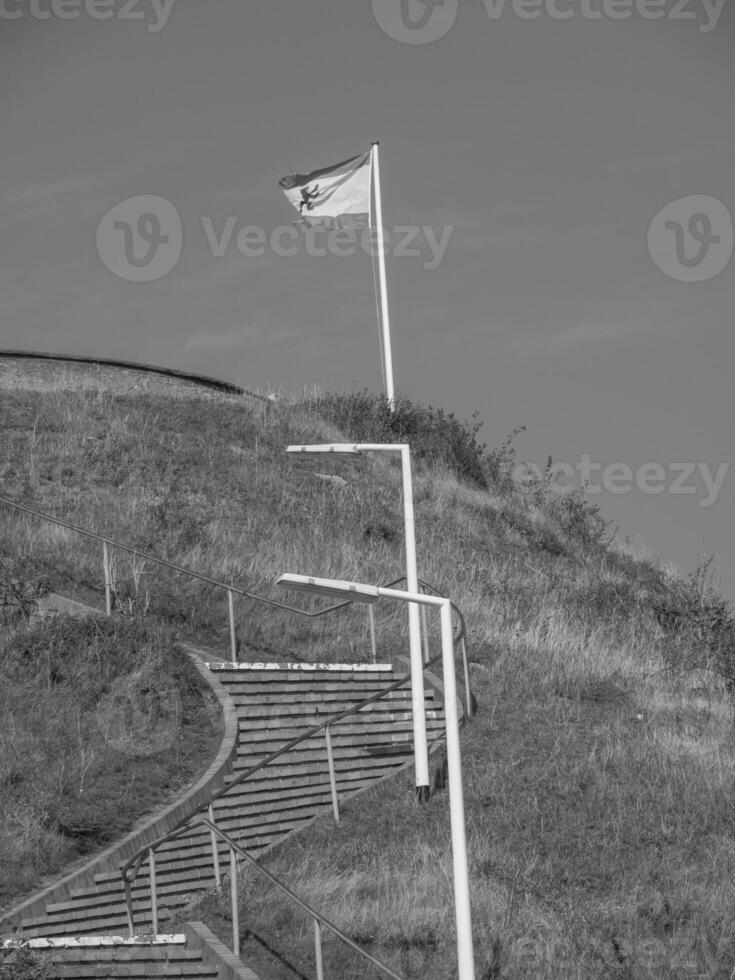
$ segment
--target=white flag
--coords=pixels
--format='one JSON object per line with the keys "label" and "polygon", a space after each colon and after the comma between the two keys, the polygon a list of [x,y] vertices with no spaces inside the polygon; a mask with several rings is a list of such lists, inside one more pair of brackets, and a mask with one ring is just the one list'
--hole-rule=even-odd
{"label": "white flag", "polygon": [[295,174],[281,178],[279,184],[290,203],[298,210],[303,220],[310,224],[324,223],[345,215],[368,215],[370,211],[370,201],[371,153],[363,154],[330,167],[317,170],[305,175]]}

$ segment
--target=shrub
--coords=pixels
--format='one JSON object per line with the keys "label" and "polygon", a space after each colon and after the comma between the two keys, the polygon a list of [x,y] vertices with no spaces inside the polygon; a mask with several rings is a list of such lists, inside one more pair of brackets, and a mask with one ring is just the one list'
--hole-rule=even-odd
{"label": "shrub", "polygon": [[312,411],[344,431],[348,438],[357,442],[379,442],[410,443],[413,457],[434,465],[444,466],[459,478],[482,488],[488,487],[484,470],[486,446],[478,442],[477,436],[483,424],[474,414],[471,422],[460,420],[443,409],[416,403],[403,396],[396,397],[392,411],[386,396],[365,390],[356,392],[328,393],[315,396],[311,405]]}
{"label": "shrub", "polygon": [[724,678],[730,690],[735,690],[735,622],[726,599],[719,595],[709,582],[711,559],[707,559],[686,579],[673,579],[663,591],[650,599],[651,607],[663,632],[663,655],[668,667],[677,671],[701,669],[711,669]]}
{"label": "shrub", "polygon": [[521,433],[527,431],[524,425],[515,428],[504,440],[499,447],[484,452],[484,470],[499,492],[510,492],[514,489],[513,474],[517,452],[513,444],[514,439]]}
{"label": "shrub", "polygon": [[557,491],[551,495],[548,506],[550,516],[554,519],[564,533],[570,540],[579,544],[584,548],[592,548],[606,544],[611,524],[602,517],[598,506],[585,498],[584,491],[573,489],[561,493]]}
{"label": "shrub", "polygon": [[45,980],[50,977],[50,967],[40,956],[24,946],[11,946],[7,948],[0,947],[0,980]]}

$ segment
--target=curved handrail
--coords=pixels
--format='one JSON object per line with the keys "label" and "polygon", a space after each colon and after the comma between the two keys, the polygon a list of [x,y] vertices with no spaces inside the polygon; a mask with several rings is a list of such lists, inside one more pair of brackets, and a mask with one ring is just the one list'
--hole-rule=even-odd
{"label": "curved handrail", "polygon": [[[381,691],[346,709],[328,716],[322,721],[307,730],[241,773],[234,779],[215,793],[206,804],[207,808],[225,795],[234,787],[242,783],[302,742],[349,716],[356,714],[364,708],[384,698],[391,693],[411,683],[411,676],[409,675],[393,682]],[[187,816],[182,818],[176,826],[165,835],[149,843],[130,858],[121,868],[121,875],[126,882],[132,883],[137,875],[141,864],[150,851],[186,832],[188,823],[205,808],[199,807]],[[460,610],[451,602],[452,608],[456,610],[460,618],[460,629],[454,638],[454,646],[465,640],[465,622]],[[424,672],[443,658],[441,652],[424,664]],[[390,587],[404,580],[404,575],[384,587]],[[419,585],[435,592],[432,586],[419,581]],[[471,711],[467,710],[467,715],[471,718]],[[133,868],[132,878],[128,873]]]}

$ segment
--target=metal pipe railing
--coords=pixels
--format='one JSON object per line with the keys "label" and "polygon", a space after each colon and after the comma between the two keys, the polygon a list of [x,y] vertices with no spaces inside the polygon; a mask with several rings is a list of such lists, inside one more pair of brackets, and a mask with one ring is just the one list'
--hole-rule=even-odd
{"label": "metal pipe railing", "polygon": [[[240,949],[239,920],[238,879],[238,873],[237,856],[234,847],[230,844],[230,874],[233,936],[233,953],[239,957]],[[220,834],[216,830],[214,834]]]}
{"label": "metal pipe railing", "polygon": [[334,820],[337,825],[340,821],[339,804],[333,751],[330,727],[328,723],[324,730],[331,792]]}
{"label": "metal pipe railing", "polygon": [[[213,866],[216,890],[220,892],[221,886],[221,877],[219,857],[216,835],[213,831],[210,835],[213,854]],[[214,813],[214,805],[210,802],[208,809],[209,820],[213,823],[215,822]]]}
{"label": "metal pipe railing", "polygon": [[[111,614],[111,582],[109,552],[110,547],[123,551],[137,557],[222,589],[232,595],[236,594],[293,613],[311,618],[318,618],[353,604],[350,599],[316,610],[307,610],[245,590],[159,557],[151,555],[140,550],[79,526],[20,504],[0,496],[0,505],[4,505],[39,519],[49,522],[100,542],[103,546],[103,563],[105,575],[106,609]],[[458,607],[452,602],[452,609],[459,622],[459,629],[455,642],[466,636],[464,617]],[[236,641],[233,610],[230,615],[231,650],[236,651]],[[419,579],[418,584],[423,590],[435,595],[439,594],[434,587]],[[390,588],[405,580],[407,576],[403,575],[387,583],[383,583],[381,587]],[[465,678],[469,677],[466,660],[466,649],[463,644],[465,667]],[[468,698],[468,713],[471,718],[471,705]],[[374,648],[374,630],[371,639]]]}
{"label": "metal pipe railing", "polygon": [[[269,878],[272,883],[313,916],[315,932],[315,955],[319,980],[324,980],[321,950],[321,931],[323,925],[395,980],[403,980],[397,974],[363,950],[335,926],[309,907],[284,885],[262,867],[214,823],[214,804],[220,797],[286,752],[319,732],[324,731],[335,821],[339,824],[339,806],[331,738],[331,726],[410,682],[410,676],[396,681],[380,692],[314,726],[247,770],[212,796],[207,806],[209,819],[200,816],[200,822],[209,828],[212,844],[215,882],[218,889],[221,884],[217,838],[226,842],[230,849],[231,892],[233,905],[233,950],[239,956],[239,928],[237,904],[237,853]],[[240,595],[286,611],[311,618],[317,618],[351,605],[351,599],[317,610],[306,610],[256,594],[144,552],[107,537],[17,503],[0,496],[0,504],[98,541],[102,543],[106,614],[110,616],[112,609],[112,580],[109,549],[113,548],[227,591],[230,646],[233,663],[237,662],[237,642],[234,613],[234,595]],[[199,812],[199,808],[181,820],[175,829],[142,848],[121,868],[130,935],[135,934],[132,886],[143,860],[148,856],[152,922],[155,933],[158,927],[157,890],[155,852],[158,847],[191,831],[190,820]],[[458,629],[453,641],[454,648],[460,645],[466,700],[466,716],[471,719],[473,711],[466,643],[466,625],[460,609],[452,602],[451,609],[458,620]],[[428,634],[424,625],[423,657],[425,670],[441,657],[429,658]],[[376,648],[374,618],[369,606],[372,660],[376,662]],[[420,579],[418,584],[425,592],[439,596],[438,590]],[[389,588],[405,580],[404,574],[382,587]]]}
{"label": "metal pipe railing", "polygon": [[[234,779],[211,796],[208,806],[213,814],[214,804],[236,786],[241,784],[302,742],[332,726],[343,719],[384,698],[393,692],[409,684],[411,680],[409,675],[391,683],[388,687],[364,700],[358,704],[330,716],[268,755],[258,763],[245,770]],[[156,848],[190,831],[189,821],[196,816],[204,808],[201,807],[181,819],[173,830],[147,845],[131,857],[121,868],[121,875],[126,883],[134,881],[149,848]],[[427,664],[425,669],[442,659],[440,653]],[[463,630],[454,640],[454,645],[464,640]],[[430,586],[426,587],[433,592],[437,591]]]}
{"label": "metal pipe railing", "polygon": [[[238,845],[230,835],[203,818],[201,822],[209,827],[230,849],[230,855],[236,854],[269,880],[273,885],[312,918],[315,924],[315,954],[319,965],[321,958],[321,937],[322,929],[327,929],[361,956],[372,964],[393,980],[405,980],[390,967],[363,949],[337,926],[307,903],[265,868],[243,848]],[[318,980],[324,980],[322,963],[321,968],[322,972],[318,974]],[[233,877],[237,877],[236,862]],[[235,888],[233,894],[237,893]]]}
{"label": "metal pipe railing", "polygon": [[156,866],[155,861],[155,852],[153,848],[149,848],[149,877],[151,896],[151,906],[152,928],[154,935],[158,933],[158,914],[157,891]]}

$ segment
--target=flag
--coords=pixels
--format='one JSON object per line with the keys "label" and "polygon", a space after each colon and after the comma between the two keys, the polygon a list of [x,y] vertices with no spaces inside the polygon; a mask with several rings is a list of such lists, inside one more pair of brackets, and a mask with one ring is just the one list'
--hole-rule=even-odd
{"label": "flag", "polygon": [[289,201],[299,212],[303,221],[310,225],[315,224],[330,223],[330,219],[338,219],[345,215],[368,215],[370,211],[370,200],[371,152],[363,154],[330,167],[317,170],[305,175],[297,174],[288,175],[279,181],[279,185]]}

